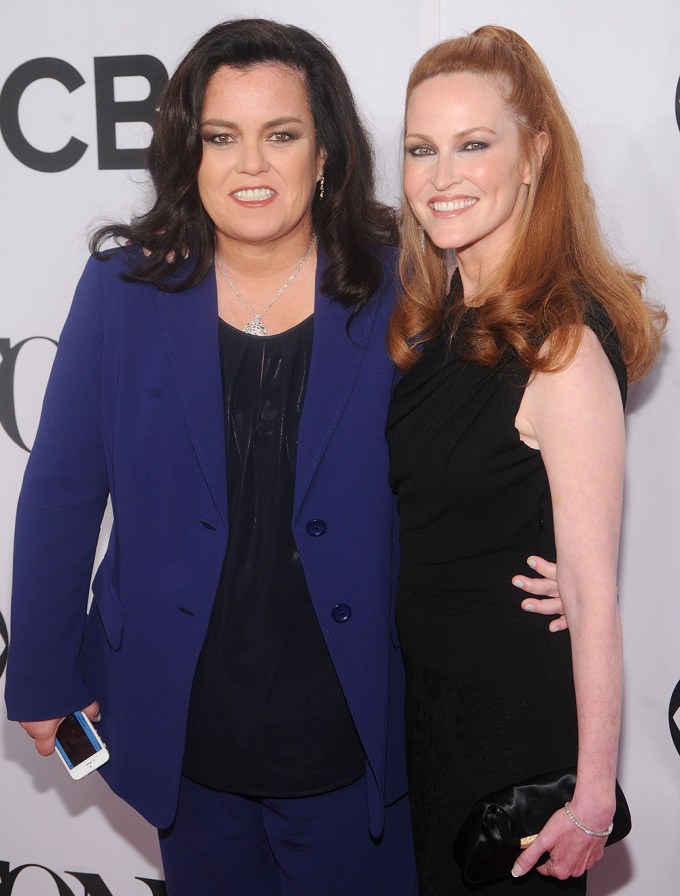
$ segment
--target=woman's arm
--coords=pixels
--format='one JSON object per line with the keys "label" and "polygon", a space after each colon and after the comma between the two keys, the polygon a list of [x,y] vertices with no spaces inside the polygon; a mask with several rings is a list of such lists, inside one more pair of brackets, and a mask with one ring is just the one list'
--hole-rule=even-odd
{"label": "woman's arm", "polygon": [[62,333],[45,396],[38,433],[25,472],[16,518],[12,608],[6,694],[9,717],[20,721],[48,720],[48,729],[68,713],[90,705],[94,699],[78,668],[78,657],[83,637],[92,569],[102,516],[107,502],[108,484],[101,419],[103,329],[101,280],[104,263],[91,259],[87,264]]}
{"label": "woman's arm", "polygon": [[[527,441],[535,440],[541,451],[551,487],[558,563],[558,584],[571,634],[579,733],[579,748],[576,789],[570,806],[574,817],[593,831],[606,831],[613,817],[615,805],[615,782],[619,731],[622,679],[622,652],[616,581],[622,497],[625,441],[622,403],[615,374],[594,332],[584,328],[579,348],[573,361],[563,372],[536,374],[526,389],[517,423]],[[602,857],[605,839],[584,834],[561,809],[549,820],[534,843],[518,859],[513,874],[525,874],[547,850],[551,859],[537,870],[559,878],[580,875]]]}

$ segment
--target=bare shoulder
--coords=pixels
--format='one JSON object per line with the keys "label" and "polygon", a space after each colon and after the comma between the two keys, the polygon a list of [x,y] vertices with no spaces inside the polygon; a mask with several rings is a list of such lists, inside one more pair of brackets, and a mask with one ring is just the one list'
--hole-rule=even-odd
{"label": "bare shoulder", "polygon": [[556,428],[563,433],[571,427],[574,434],[591,430],[611,419],[622,418],[623,410],[617,378],[611,363],[596,334],[586,325],[580,330],[578,347],[572,360],[567,366],[556,372],[538,372],[530,377],[516,419],[516,427],[523,441],[531,447],[539,449],[539,431]]}

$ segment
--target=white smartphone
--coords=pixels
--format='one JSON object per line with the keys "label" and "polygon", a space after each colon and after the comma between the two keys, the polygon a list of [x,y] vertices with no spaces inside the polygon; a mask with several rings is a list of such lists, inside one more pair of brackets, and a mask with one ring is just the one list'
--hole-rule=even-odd
{"label": "white smartphone", "polygon": [[90,721],[81,711],[77,711],[64,718],[58,727],[56,734],[56,751],[73,779],[79,779],[106,763],[109,758],[108,750]]}

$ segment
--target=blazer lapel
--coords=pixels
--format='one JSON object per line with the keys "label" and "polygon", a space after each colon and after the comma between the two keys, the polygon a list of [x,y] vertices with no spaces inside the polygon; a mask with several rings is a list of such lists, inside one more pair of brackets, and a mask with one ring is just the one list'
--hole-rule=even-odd
{"label": "blazer lapel", "polygon": [[212,270],[195,287],[178,293],[156,292],[156,302],[169,352],[174,377],[186,422],[197,459],[221,517],[227,523],[227,495],[223,396],[219,358],[217,296],[214,274]]}
{"label": "blazer lapel", "polygon": [[376,311],[374,303],[363,309],[347,331],[350,311],[323,291],[321,285],[325,264],[324,254],[319,253],[316,277],[314,331],[311,363],[299,433],[296,467],[294,514],[298,511],[326,447],[335,429],[352,391],[373,324]]}

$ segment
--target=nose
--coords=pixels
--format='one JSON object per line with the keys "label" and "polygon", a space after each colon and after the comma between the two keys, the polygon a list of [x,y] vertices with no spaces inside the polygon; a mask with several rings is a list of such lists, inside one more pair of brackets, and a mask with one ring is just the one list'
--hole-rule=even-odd
{"label": "nose", "polygon": [[238,170],[242,173],[253,175],[259,174],[268,168],[268,164],[263,146],[259,140],[255,139],[243,139],[239,148]]}
{"label": "nose", "polygon": [[444,192],[454,184],[460,183],[462,179],[455,155],[440,153],[437,158],[437,163],[434,172],[433,184],[436,190],[440,192]]}

